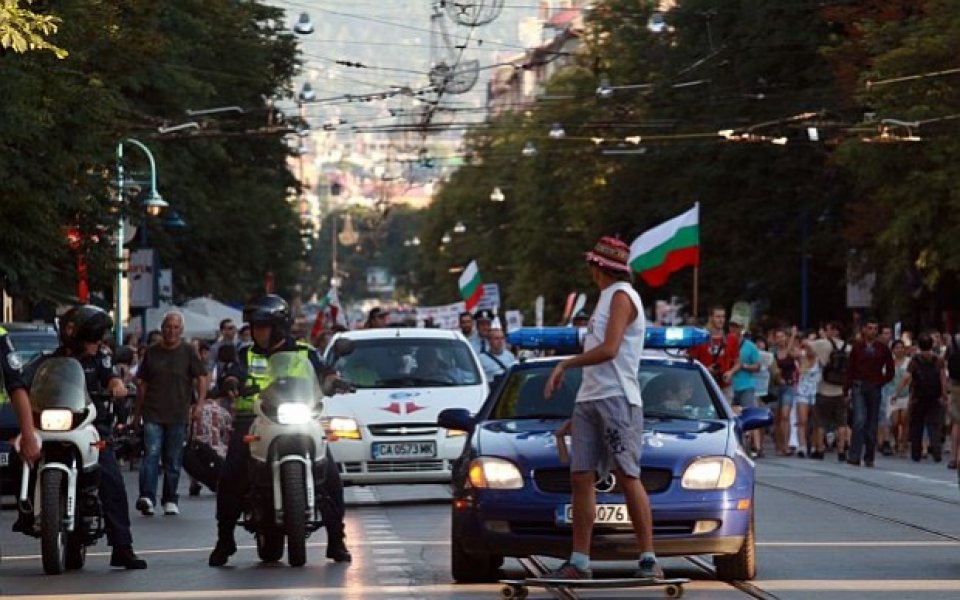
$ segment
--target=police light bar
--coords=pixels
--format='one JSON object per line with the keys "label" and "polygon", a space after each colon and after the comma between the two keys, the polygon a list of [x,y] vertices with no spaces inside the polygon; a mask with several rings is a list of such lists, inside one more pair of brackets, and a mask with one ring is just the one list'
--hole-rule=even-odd
{"label": "police light bar", "polygon": [[[576,351],[581,345],[587,328],[561,327],[523,327],[509,333],[506,338],[510,344],[526,349],[570,351]],[[645,334],[644,348],[649,349],[684,349],[696,346],[708,340],[710,335],[706,330],[693,327],[647,327]]]}

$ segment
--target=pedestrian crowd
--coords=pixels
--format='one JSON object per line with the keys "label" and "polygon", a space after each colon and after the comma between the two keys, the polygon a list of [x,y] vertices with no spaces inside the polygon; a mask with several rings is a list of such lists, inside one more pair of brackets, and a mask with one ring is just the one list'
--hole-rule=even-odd
{"label": "pedestrian crowd", "polygon": [[829,322],[812,331],[800,331],[796,326],[745,329],[745,319],[736,315],[728,319],[725,307],[715,306],[708,313],[706,327],[711,339],[690,350],[690,355],[705,365],[737,412],[750,407],[767,406],[775,413],[774,425],[765,433],[756,429],[744,440],[752,457],[763,457],[765,446],[771,446],[776,455],[822,460],[833,451],[838,461],[852,465],[874,467],[877,455],[940,462],[948,455],[947,467],[956,470],[960,431],[960,335],[930,330],[915,335],[910,331],[894,332],[894,328],[869,318],[849,329],[839,322]]}

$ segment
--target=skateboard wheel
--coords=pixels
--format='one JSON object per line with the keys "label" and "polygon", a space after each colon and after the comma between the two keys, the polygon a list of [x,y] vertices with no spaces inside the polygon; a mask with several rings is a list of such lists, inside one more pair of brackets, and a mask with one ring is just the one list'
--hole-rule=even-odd
{"label": "skateboard wheel", "polygon": [[526,596],[526,589],[519,586],[505,585],[500,589],[500,597],[504,600],[520,600]]}
{"label": "skateboard wheel", "polygon": [[680,598],[683,594],[684,590],[682,585],[668,585],[665,589],[666,597],[675,598]]}

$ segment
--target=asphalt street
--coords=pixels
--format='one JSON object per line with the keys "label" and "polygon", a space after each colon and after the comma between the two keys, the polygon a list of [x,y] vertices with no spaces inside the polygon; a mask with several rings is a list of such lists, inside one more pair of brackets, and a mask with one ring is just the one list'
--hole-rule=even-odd
{"label": "asphalt street", "polygon": [[[205,564],[215,536],[214,496],[207,491],[198,497],[182,497],[179,517],[132,515],[136,550],[150,563],[147,571],[117,571],[108,566],[109,550],[103,542],[92,548],[85,569],[56,577],[42,574],[38,541],[10,532],[14,512],[5,509],[0,515],[0,535],[4,556],[0,571],[0,596],[7,598],[189,599],[250,598],[302,599],[313,598],[377,599],[498,598],[499,585],[455,585],[450,578],[449,541],[450,510],[445,485],[348,488],[347,533],[355,562],[346,566],[324,560],[325,534],[312,538],[306,568],[293,569],[283,563],[260,564],[250,535],[238,530],[240,549],[228,568],[212,569]],[[784,458],[760,459],[757,493],[758,579],[740,588],[714,580],[709,559],[665,559],[668,576],[689,577],[685,598],[726,599],[751,597],[771,599],[875,598],[938,599],[960,596],[960,493],[955,475],[942,465],[880,457],[874,470],[838,464],[830,454],[825,461]],[[662,598],[661,589],[579,592],[581,598]],[[623,575],[633,566],[624,562],[593,565],[597,576]],[[503,573],[510,578],[524,575],[518,562],[508,559]],[[131,499],[136,496],[136,473],[126,474]],[[533,592],[530,598],[550,598],[545,592]]]}

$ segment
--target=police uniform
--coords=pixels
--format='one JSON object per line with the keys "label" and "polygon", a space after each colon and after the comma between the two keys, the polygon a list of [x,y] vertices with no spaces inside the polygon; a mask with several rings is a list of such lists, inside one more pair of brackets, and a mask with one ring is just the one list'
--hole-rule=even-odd
{"label": "police uniform", "polygon": [[[2,369],[4,388],[7,395],[12,395],[15,390],[26,388],[22,375],[22,365],[13,345],[6,330],[0,326],[0,365]],[[8,399],[6,398],[1,398],[0,405]]]}
{"label": "police uniform", "polygon": [[[243,501],[249,481],[248,464],[250,457],[249,446],[242,441],[254,419],[253,407],[255,399],[251,397],[239,397],[234,402],[234,427],[220,476],[217,492],[217,507],[218,537],[222,539],[233,539],[233,530],[243,510]],[[299,343],[289,336],[284,344],[269,354],[264,353],[256,346],[247,346],[240,351],[240,360],[229,374],[249,383],[257,383],[264,378],[269,356],[274,353],[293,351],[306,353],[318,376],[323,372],[323,363],[317,350],[311,346]],[[318,492],[322,489],[332,502],[318,502],[327,532],[329,548],[332,543],[342,543],[344,536],[344,492],[338,469],[328,450],[326,462],[326,472],[322,483],[316,487]]]}
{"label": "police uniform", "polygon": [[[108,442],[107,447],[99,451],[100,481],[98,490],[103,512],[108,544],[113,547],[132,546],[128,499],[121,472],[115,456],[112,444],[113,410],[109,400],[94,395],[93,401],[97,411],[97,417],[94,423],[102,439]],[[53,357],[71,357],[77,359],[84,371],[87,389],[92,395],[106,393],[111,380],[120,376],[109,354],[99,349],[96,355],[79,357],[70,355],[62,347],[51,353],[45,353],[33,359],[26,368],[26,381],[32,381],[32,376],[43,362]]]}

